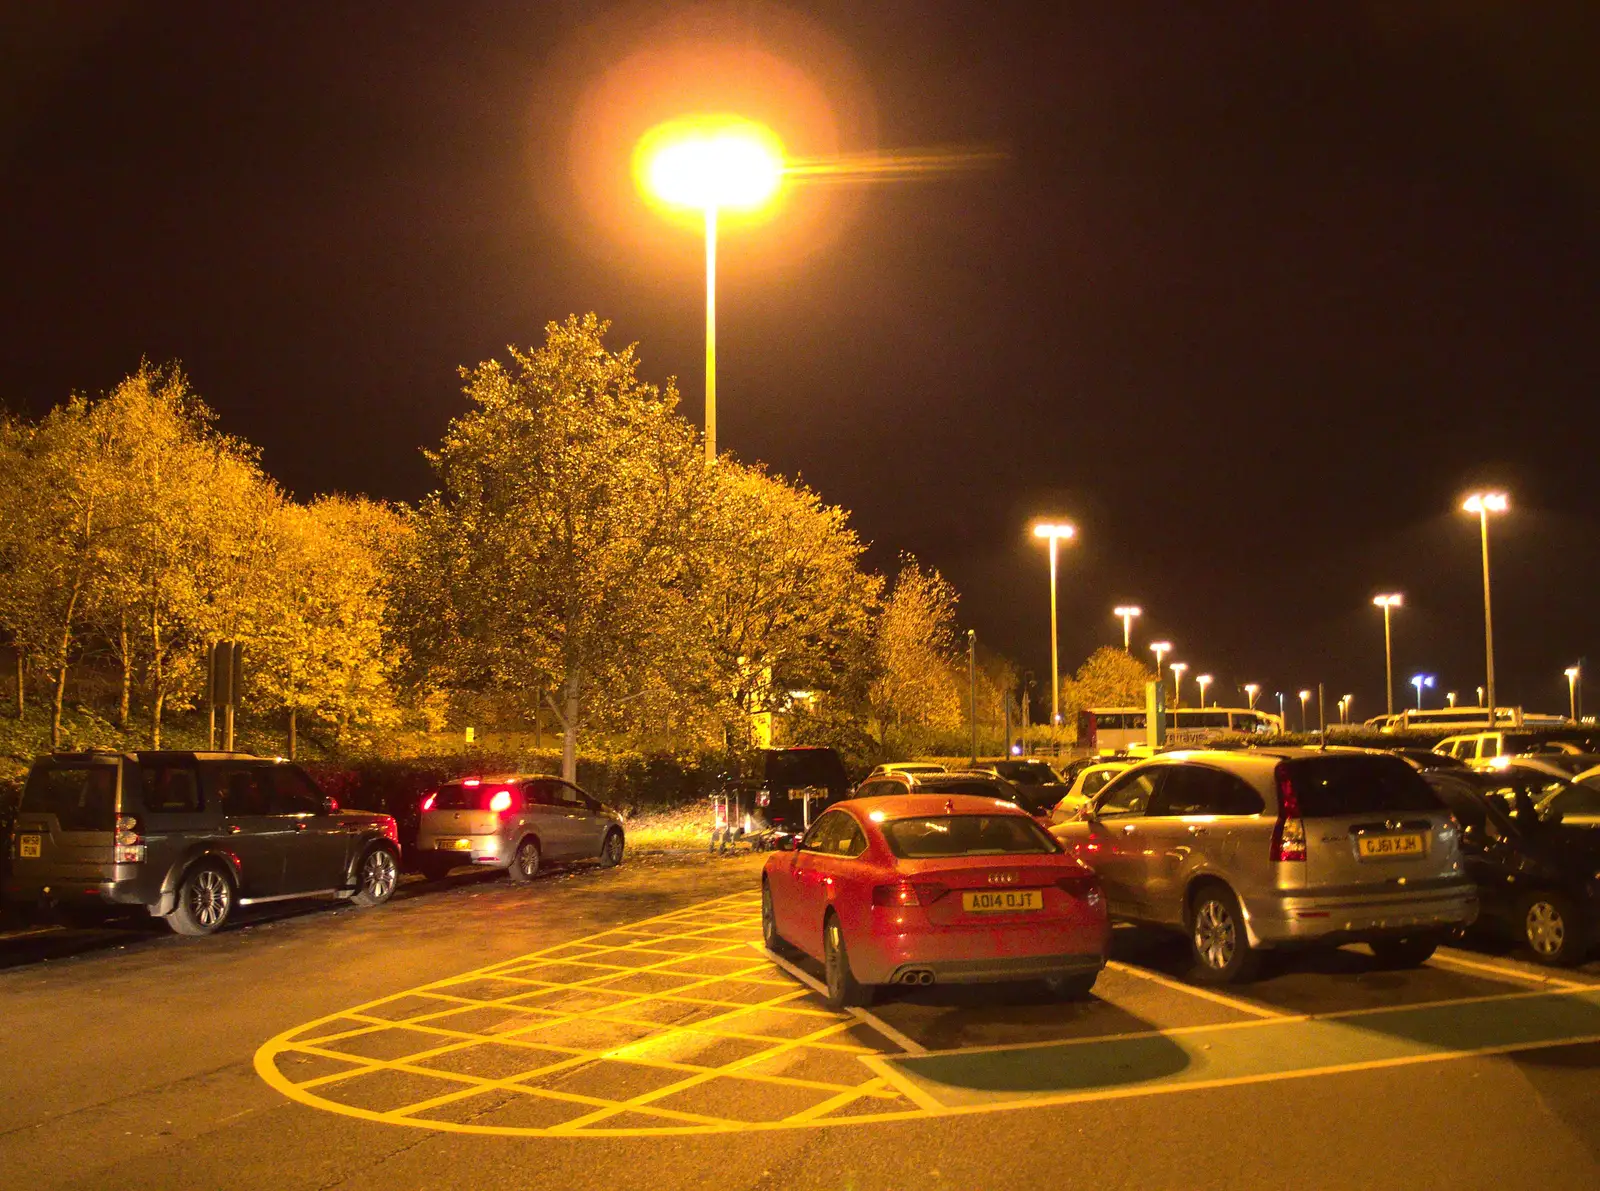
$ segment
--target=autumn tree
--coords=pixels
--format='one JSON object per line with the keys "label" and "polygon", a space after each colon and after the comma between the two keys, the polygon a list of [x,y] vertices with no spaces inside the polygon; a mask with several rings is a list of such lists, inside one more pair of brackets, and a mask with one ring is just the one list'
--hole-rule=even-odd
{"label": "autumn tree", "polygon": [[686,563],[698,523],[712,499],[708,471],[693,428],[675,413],[679,396],[670,382],[664,391],[638,379],[635,347],[610,352],[602,341],[609,326],[591,314],[548,325],[544,345],[462,371],[471,410],[451,423],[440,449],[429,454],[442,488],[422,503],[414,519],[416,546],[401,577],[406,613],[401,636],[412,658],[450,684],[480,691],[498,683],[531,695],[541,690],[563,729],[563,773],[575,776],[578,734],[586,721],[652,689],[679,632],[692,622]]}
{"label": "autumn tree", "polygon": [[906,554],[874,627],[872,655],[873,676],[868,686],[868,701],[877,739],[886,748],[893,738],[909,746],[931,734],[960,727],[963,714],[963,691],[955,671],[955,624],[956,590],[934,569],[925,570],[915,558]]}
{"label": "autumn tree", "polygon": [[1077,711],[1089,707],[1144,707],[1146,683],[1155,680],[1155,674],[1147,665],[1120,648],[1103,646],[1090,655],[1072,676],[1062,681],[1061,703],[1065,720],[1070,723],[1075,721]]}

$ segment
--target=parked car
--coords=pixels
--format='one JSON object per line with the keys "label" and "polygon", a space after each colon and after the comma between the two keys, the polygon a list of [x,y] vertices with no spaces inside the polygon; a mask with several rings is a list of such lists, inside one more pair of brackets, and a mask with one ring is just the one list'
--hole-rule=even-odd
{"label": "parked car", "polygon": [[1469,763],[1491,761],[1500,757],[1535,755],[1587,754],[1594,752],[1593,734],[1569,729],[1561,732],[1552,730],[1542,731],[1505,730],[1477,732],[1447,737],[1433,747],[1433,752],[1453,756]]}
{"label": "parked car", "polygon": [[596,859],[607,868],[622,863],[626,839],[620,815],[572,784],[548,775],[507,774],[453,779],[422,798],[415,867],[434,880],[460,865],[505,869],[514,883],[532,881],[546,862]]}
{"label": "parked car", "polygon": [[1130,760],[1116,760],[1102,762],[1084,767],[1076,776],[1071,785],[1051,810],[1052,823],[1060,823],[1078,817],[1103,787],[1114,778],[1124,772],[1135,763]]}
{"label": "parked car", "polygon": [[1456,822],[1419,773],[1401,759],[1379,752],[1297,749],[1254,749],[1163,754],[1126,771],[1100,791],[1085,819],[1051,828],[1066,848],[1099,872],[1113,917],[1183,932],[1188,936],[1199,978],[1215,982],[1243,981],[1251,976],[1263,949],[1312,944],[1367,943],[1384,966],[1415,966],[1425,961],[1448,932],[1471,923],[1477,912],[1477,890],[1462,870]]}
{"label": "parked car", "polygon": [[[1581,962],[1600,939],[1600,837],[1591,831],[1565,825],[1564,817],[1552,813],[1548,796],[1539,801],[1545,783],[1536,773],[1437,772],[1427,776],[1431,785],[1461,825],[1461,850],[1466,873],[1478,885],[1482,928],[1527,945],[1537,961],[1558,966]],[[1600,793],[1578,785],[1563,793],[1590,795],[1600,804]]]}
{"label": "parked car", "polygon": [[842,802],[820,816],[793,851],[769,856],[762,877],[762,933],[769,950],[792,945],[824,964],[828,1004],[836,1008],[871,1002],[879,986],[1043,979],[1061,996],[1086,997],[1106,961],[1110,934],[1101,885],[1094,872],[1069,855],[1025,812],[984,797],[919,794]]}
{"label": "parked car", "polygon": [[1558,752],[1542,752],[1517,755],[1504,755],[1485,761],[1473,762],[1470,767],[1487,772],[1513,767],[1519,770],[1541,773],[1557,778],[1576,780],[1582,774],[1600,765],[1600,756],[1588,753]]}
{"label": "parked car", "polygon": [[917,775],[924,774],[943,773],[948,771],[946,765],[930,762],[897,762],[880,764],[869,773],[869,777],[897,774]]}
{"label": "parked car", "polygon": [[7,898],[22,903],[57,903],[70,907],[143,906],[180,934],[204,935],[222,928],[237,906],[302,897],[346,897],[360,905],[381,905],[397,887],[399,851],[395,821],[390,815],[339,809],[296,764],[237,753],[159,751],[129,752],[52,753],[32,763],[11,835],[12,871],[6,883]]}
{"label": "parked car", "polygon": [[1408,762],[1422,772],[1468,768],[1466,762],[1457,758],[1449,753],[1443,753],[1421,748],[1407,747],[1386,750]]}
{"label": "parked car", "polygon": [[1036,786],[1061,786],[1065,784],[1060,774],[1045,760],[1038,758],[1015,758],[988,763],[979,767],[991,771],[1017,785]]}

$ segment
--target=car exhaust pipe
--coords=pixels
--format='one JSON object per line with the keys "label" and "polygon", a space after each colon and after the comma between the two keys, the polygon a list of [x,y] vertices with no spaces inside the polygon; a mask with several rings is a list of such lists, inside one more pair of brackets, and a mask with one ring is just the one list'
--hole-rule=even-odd
{"label": "car exhaust pipe", "polygon": [[899,977],[899,982],[908,985],[930,985],[934,983],[934,975],[931,970],[923,969],[913,969],[905,972]]}

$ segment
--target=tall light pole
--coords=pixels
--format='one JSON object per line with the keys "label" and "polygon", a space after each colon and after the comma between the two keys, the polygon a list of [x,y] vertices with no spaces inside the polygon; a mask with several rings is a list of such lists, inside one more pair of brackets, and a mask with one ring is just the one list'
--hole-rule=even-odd
{"label": "tall light pole", "polygon": [[1058,542],[1063,539],[1069,540],[1075,537],[1076,529],[1072,524],[1064,522],[1039,522],[1032,527],[1034,535],[1049,541],[1050,606],[1052,681],[1052,725],[1058,727],[1062,724],[1059,709],[1059,673],[1057,603]]}
{"label": "tall light pole", "polygon": [[1422,693],[1424,688],[1432,688],[1436,682],[1434,676],[1418,674],[1410,678],[1410,683],[1416,688],[1417,706],[1418,711],[1422,711]]}
{"label": "tall light pole", "polygon": [[1456,691],[1449,691],[1446,695],[1448,706],[1453,709],[1456,705],[1457,695]]}
{"label": "tall light pole", "polygon": [[1138,606],[1127,605],[1114,608],[1114,615],[1122,619],[1124,630],[1124,642],[1125,652],[1131,653],[1131,621],[1142,614],[1142,609]]}
{"label": "tall light pole", "polygon": [[1509,506],[1508,497],[1503,492],[1473,493],[1463,503],[1463,510],[1478,516],[1480,523],[1483,577],[1486,656],[1485,687],[1490,727],[1496,723],[1495,708],[1496,702],[1490,581],[1490,567],[1488,521],[1490,513],[1505,513]]}
{"label": "tall light pole", "polygon": [[1385,643],[1386,671],[1386,713],[1392,716],[1394,712],[1393,693],[1391,610],[1401,605],[1404,599],[1400,593],[1379,594],[1373,598],[1374,605],[1381,607],[1383,611]]}
{"label": "tall light pole", "polygon": [[1480,707],[1484,705],[1484,688],[1481,686],[1476,687],[1478,703]]}
{"label": "tall light pole", "polygon": [[1158,641],[1150,644],[1149,649],[1156,655],[1156,664],[1155,668],[1158,685],[1162,682],[1162,661],[1165,655],[1171,652],[1173,647],[1171,641]]}
{"label": "tall light pole", "polygon": [[1301,730],[1303,734],[1306,730],[1307,726],[1306,721],[1307,705],[1312,692],[1308,689],[1304,689],[1298,693],[1301,707]]}
{"label": "tall light pole", "polygon": [[736,117],[678,119],[649,131],[634,152],[636,180],[648,196],[668,206],[704,212],[706,291],[705,394],[705,447],[708,462],[717,458],[715,348],[716,344],[715,287],[718,216],[720,211],[749,212],[764,206],[776,195],[785,171],[784,149],[775,134],[760,124]]}
{"label": "tall light pole", "polygon": [[1196,681],[1200,689],[1200,693],[1199,706],[1203,709],[1206,705],[1206,688],[1213,682],[1213,676],[1209,674],[1197,675]]}
{"label": "tall light pole", "polygon": [[1247,683],[1243,688],[1247,696],[1247,707],[1252,710],[1254,709],[1257,697],[1261,689],[1259,685],[1254,683]]}
{"label": "tall light pole", "polygon": [[1569,696],[1570,718],[1575,723],[1579,721],[1577,694],[1577,683],[1580,676],[1580,669],[1577,665],[1566,669],[1564,673],[1568,680],[1569,686]]}
{"label": "tall light pole", "polygon": [[1181,676],[1189,668],[1186,663],[1174,662],[1169,667],[1174,677],[1174,699],[1173,704],[1174,708],[1181,706]]}
{"label": "tall light pole", "polygon": [[1277,700],[1279,704],[1279,717],[1280,721],[1279,732],[1287,732],[1286,720],[1285,701],[1284,692],[1276,692]]}
{"label": "tall light pole", "polygon": [[976,700],[975,629],[969,629],[967,633],[969,661],[969,698],[971,745],[971,763],[975,768],[977,764],[978,740],[977,707]]}

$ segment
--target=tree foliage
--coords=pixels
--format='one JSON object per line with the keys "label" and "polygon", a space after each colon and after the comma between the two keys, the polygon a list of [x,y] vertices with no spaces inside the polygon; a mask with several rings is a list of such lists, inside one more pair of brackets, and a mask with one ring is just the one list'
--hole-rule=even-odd
{"label": "tree foliage", "polygon": [[1103,645],[1087,658],[1072,677],[1063,680],[1061,702],[1064,717],[1069,724],[1075,722],[1078,710],[1089,707],[1143,707],[1145,703],[1145,685],[1155,679],[1155,674],[1147,665],[1120,648]]}

